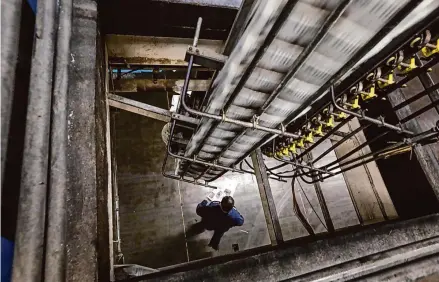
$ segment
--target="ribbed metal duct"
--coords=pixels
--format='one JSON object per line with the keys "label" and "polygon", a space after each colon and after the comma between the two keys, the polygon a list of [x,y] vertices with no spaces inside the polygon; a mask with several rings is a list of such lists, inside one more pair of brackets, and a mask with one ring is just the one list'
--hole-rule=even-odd
{"label": "ribbed metal duct", "polygon": [[[230,102],[231,96],[272,27],[287,1],[277,0],[259,0],[253,17],[226,63],[213,83],[213,90],[205,110],[212,114],[220,114],[227,103],[226,116],[232,118],[250,122],[282,81],[304,49],[310,45],[321,28],[336,9],[342,9],[341,17],[332,24],[327,32],[294,75],[290,78],[274,100],[266,108],[259,118],[259,125],[273,128],[277,127],[293,114],[300,115],[297,111],[308,99],[351,59],[354,54],[362,47],[406,4],[409,0],[360,0],[348,1],[332,0],[328,1],[318,0],[298,0],[288,17],[238,93]],[[186,158],[195,155],[204,160],[217,160],[220,165],[231,166],[247,153],[263,138],[270,133],[249,129],[244,131],[242,127],[228,123],[218,123],[212,119],[203,118],[199,126],[189,142],[185,154]],[[213,168],[208,169],[204,165],[191,164],[186,174],[196,178],[204,171],[203,178],[208,181],[224,171]],[[342,6],[349,3],[346,7]]]}

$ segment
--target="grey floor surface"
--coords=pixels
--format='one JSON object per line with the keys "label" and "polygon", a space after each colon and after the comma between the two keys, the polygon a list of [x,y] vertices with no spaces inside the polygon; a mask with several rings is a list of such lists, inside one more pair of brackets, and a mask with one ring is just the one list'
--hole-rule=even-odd
{"label": "grey floor surface", "polygon": [[[165,150],[165,146],[161,138],[161,130],[165,123],[131,113],[122,111],[116,113],[115,126],[116,133],[113,142],[115,149],[118,169],[117,173],[120,204],[120,215],[122,250],[126,263],[143,265],[152,268],[156,268],[234,252],[232,245],[237,243],[240,251],[270,244],[269,237],[255,177],[251,175],[228,173],[214,183],[218,187],[236,186],[235,200],[237,208],[245,218],[245,225],[233,228],[223,236],[218,253],[207,246],[212,233],[207,232],[191,237],[187,236],[187,230],[200,219],[195,212],[196,205],[205,198],[210,189],[164,178],[160,173]],[[354,225],[359,223],[343,174],[338,175],[320,184],[336,229]],[[292,206],[292,194],[291,181],[284,183],[270,180],[271,187],[285,241],[308,235],[294,213]],[[322,215],[314,185],[296,181],[295,189],[296,197],[302,211],[316,233],[326,232]],[[331,145],[329,141],[323,143],[313,152],[318,155]],[[318,163],[322,165],[333,160],[337,156],[332,152]],[[174,165],[171,160],[166,168],[171,174],[174,170]],[[269,167],[278,163],[272,159],[267,159],[266,163]]]}

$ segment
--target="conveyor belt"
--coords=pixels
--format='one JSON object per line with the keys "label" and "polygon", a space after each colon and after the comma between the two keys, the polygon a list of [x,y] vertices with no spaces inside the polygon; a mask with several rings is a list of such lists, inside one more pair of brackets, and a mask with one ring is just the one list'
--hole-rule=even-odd
{"label": "conveyor belt", "polygon": [[[220,114],[224,109],[227,117],[250,122],[252,117],[265,109],[259,117],[259,124],[266,127],[276,128],[289,117],[301,115],[297,111],[338,71],[409,1],[377,0],[332,1],[310,0],[294,1],[294,7],[285,22],[269,45],[251,73],[240,88],[239,83],[276,21],[287,2],[280,0],[259,0],[249,25],[214,82],[212,92],[205,111],[212,114]],[[219,123],[213,119],[203,118],[199,126],[189,142],[185,154],[186,158],[196,155],[201,159],[215,161],[224,166],[235,165],[239,159],[248,154],[255,145],[269,133],[248,129],[229,123]],[[277,96],[266,106],[267,100],[280,84],[303,51],[308,47],[322,28],[337,9],[342,12],[341,17],[331,24],[326,34],[313,49],[303,64],[287,82]],[[225,172],[220,169],[210,168],[200,164],[190,164],[188,168],[183,161],[181,168],[185,170],[189,176],[209,180]]]}

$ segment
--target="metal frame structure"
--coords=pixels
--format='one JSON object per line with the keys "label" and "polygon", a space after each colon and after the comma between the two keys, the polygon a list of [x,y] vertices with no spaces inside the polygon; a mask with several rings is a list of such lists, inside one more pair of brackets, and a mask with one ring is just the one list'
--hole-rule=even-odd
{"label": "metal frame structure", "polygon": [[[319,89],[312,97],[319,96],[327,90],[330,100],[311,114],[303,124],[309,121],[324,109],[332,105],[336,111],[348,114],[346,118],[333,127],[314,143],[302,150],[299,155],[293,156],[288,160],[278,157],[275,151],[277,138],[284,138],[299,139],[301,135],[287,130],[288,121],[285,125],[281,124],[280,129],[276,129],[259,126],[258,117],[263,114],[270,104],[279,94],[282,89],[304,63],[316,46],[325,35],[346,8],[350,1],[343,1],[327,18],[308,47],[303,50],[281,82],[252,118],[248,121],[232,119],[227,116],[228,109],[263,55],[267,47],[271,43],[286,17],[295,5],[295,1],[288,1],[284,9],[269,33],[265,41],[258,50],[255,56],[223,108],[221,116],[192,108],[186,103],[186,96],[192,68],[194,61],[200,56],[196,51],[202,20],[198,20],[193,46],[189,48],[186,58],[188,64],[186,76],[181,93],[181,110],[196,116],[211,119],[216,121],[204,136],[192,157],[184,157],[172,152],[170,145],[172,141],[176,120],[173,121],[168,143],[168,154],[175,158],[187,161],[178,176],[163,175],[175,179],[183,179],[189,170],[192,163],[201,164],[207,166],[194,178],[195,182],[200,179],[212,168],[219,168],[225,171],[244,172],[242,166],[245,156],[238,161],[241,171],[234,167],[225,167],[218,164],[219,160],[238,138],[245,134],[247,130],[258,130],[270,133],[271,137],[265,138],[260,144],[273,138],[272,155],[277,161],[284,163],[274,168],[269,168],[253,160],[259,186],[265,187],[263,179],[260,175],[261,171],[279,180],[292,179],[293,205],[296,214],[310,235],[314,235],[314,231],[302,214],[295,198],[295,179],[298,178],[307,183],[316,185],[316,190],[326,223],[328,232],[333,232],[334,228],[322,193],[319,193],[319,183],[329,178],[367,164],[393,155],[411,151],[415,145],[438,140],[438,126],[418,134],[404,128],[402,124],[407,121],[438,105],[436,101],[409,116],[396,125],[385,122],[383,115],[377,118],[365,115],[366,110],[349,110],[345,101],[340,105],[340,96],[348,89],[357,84],[392,55],[409,48],[404,54],[409,57],[414,56],[430,39],[427,28],[438,19],[434,13],[402,35],[398,42],[396,49],[386,48],[377,60],[372,59],[366,63],[366,69],[360,77],[356,71],[337,85],[336,91],[334,84],[354,65],[375,45],[389,33],[390,29],[385,27],[344,67],[332,77],[330,81]],[[244,128],[241,132],[234,137],[220,152],[215,154],[215,158],[209,161],[200,159],[196,156],[202,145],[217,126],[222,122],[234,124]],[[356,134],[372,125],[387,129],[387,131],[372,139],[365,142],[342,157],[322,167],[316,167],[315,163]],[[432,55],[424,65],[417,57],[418,66],[406,74],[396,82],[378,90],[380,95],[384,97],[404,85],[415,77],[424,76],[424,84],[429,87],[417,95],[418,99],[438,89],[431,79],[426,83],[427,70],[438,63],[439,56]],[[331,147],[314,159],[303,165],[302,160],[318,145],[352,119],[356,118],[367,123],[345,135]],[[390,131],[394,131],[402,135],[402,141],[377,151],[364,154],[348,161],[341,162],[345,159],[387,135]],[[389,25],[395,27],[419,2],[411,2],[398,13]],[[293,168],[292,175],[278,174],[273,170],[290,164]],[[423,32],[427,33],[422,44],[413,47],[412,43]],[[381,202],[380,207],[385,219],[388,218]],[[208,64],[220,69],[223,63]],[[376,99],[364,106],[369,107],[380,99]],[[223,173],[205,182],[215,181]],[[386,75],[394,71],[390,68],[382,75]],[[273,226],[273,222],[267,216],[267,222],[272,222],[268,226]],[[205,96],[210,96],[211,89]],[[218,60],[213,56],[212,61]],[[272,242],[278,241],[277,237]],[[312,102],[308,100],[307,105]]]}
{"label": "metal frame structure", "polygon": [[[109,106],[172,122],[173,127],[198,124],[200,119],[186,115],[190,111],[180,106],[181,112],[174,113],[110,94],[105,87],[101,75],[108,70],[108,65],[104,66],[98,21],[99,12],[94,1],[52,1],[39,2],[36,20],[37,35],[34,39],[27,120],[23,127],[24,155],[22,162],[20,198],[17,202],[18,214],[13,275],[15,280],[36,281],[43,279],[55,280],[112,281],[113,253],[121,255],[120,236],[116,230],[114,241],[112,235],[113,229],[112,212],[118,209],[115,160],[111,152]],[[133,280],[153,279],[163,275],[182,275],[180,271],[192,271],[183,274],[186,279],[209,277],[212,273],[227,276],[224,280],[261,273],[267,281],[272,273],[282,273],[284,279],[295,277],[307,279],[322,270],[329,279],[356,278],[421,260],[434,258],[438,253],[439,215],[435,214],[410,221],[395,221],[365,229],[361,226],[333,230],[324,210],[327,231],[317,235],[293,198],[293,208],[310,236],[283,243],[282,232],[273,234],[278,244],[163,269],[149,276]],[[255,160],[253,168],[244,157],[231,167],[193,157],[186,158],[172,151],[171,142],[179,142],[171,133],[163,167],[170,154],[189,163],[205,164],[207,168],[193,180],[185,176],[186,167],[181,176],[166,176],[178,180],[214,188],[208,184],[222,175],[204,181],[200,180],[212,168],[257,175],[261,194],[265,195],[265,211],[274,227],[277,213],[272,201],[269,179],[285,182],[289,178],[302,178],[308,182],[316,183],[365,163],[413,149],[422,158],[421,145],[437,141],[439,125],[419,133],[410,126],[388,124],[376,116],[368,116],[369,121],[388,130],[367,141],[334,162],[317,168],[307,154],[349,120],[342,121],[313,144],[302,150],[301,154],[274,167],[266,167],[261,152],[256,149],[272,140],[274,145],[279,143],[277,138],[300,137],[296,132],[305,117],[289,124],[302,108],[291,115],[281,128],[268,128],[259,125],[257,117],[244,121],[229,118],[226,112],[211,119],[239,125],[243,131],[258,130],[271,133],[251,149]],[[354,65],[415,7],[422,1],[414,0],[401,10],[388,26],[384,28],[315,94],[314,98],[328,91],[324,99],[312,107],[310,113],[317,114],[330,103],[338,103],[338,98],[401,46],[411,41],[413,36],[429,26],[437,17],[429,16],[386,47],[378,56],[361,65],[361,73],[355,72],[336,84]],[[12,89],[14,80],[18,41],[19,33],[20,5],[17,1],[5,0],[5,6],[10,13],[1,20],[6,32],[2,38],[2,60],[11,63],[2,69],[2,93],[2,132],[9,130],[10,100],[16,97]],[[425,71],[438,61],[435,54],[430,61],[417,60],[418,67],[397,83],[386,88],[388,94],[414,77],[419,77],[425,89],[413,97],[406,100],[400,98],[391,104],[396,111],[427,95],[431,97],[431,104],[400,118],[401,123],[413,123],[415,117],[433,108],[438,109],[438,88]],[[392,132],[400,132],[405,139],[390,146],[352,160],[346,161],[349,156]],[[239,37],[240,30],[234,30],[222,56],[211,56],[200,47],[199,53],[188,50],[190,68],[199,56],[214,61],[213,68],[220,68]],[[234,26],[241,30],[254,1],[246,0],[244,5],[248,11],[241,13]],[[344,8],[340,6],[329,17],[318,33],[322,37],[326,29]],[[2,134],[2,179],[3,173],[7,134]],[[288,5],[273,34],[297,1],[288,1]],[[312,46],[302,53],[295,68],[309,55]],[[183,58],[170,64],[172,68],[185,65]],[[334,268],[348,269],[341,274],[330,276]],[[277,168],[292,166],[292,172],[278,172]],[[129,63],[133,62],[115,62],[118,66],[130,68]],[[364,268],[357,267],[365,260],[372,263]],[[201,108],[191,113],[201,117],[203,112]],[[236,259],[233,269],[226,262]],[[346,141],[354,133],[349,133],[341,138]],[[318,191],[320,204],[326,201]],[[244,163],[249,164],[250,170],[242,168]],[[399,256],[394,254],[401,249],[405,252]],[[115,212],[116,229],[118,228],[118,216]],[[83,51],[97,49],[97,54]],[[353,249],[346,250],[347,240]],[[315,37],[313,42],[318,43],[321,38]],[[188,89],[188,77],[183,97]],[[197,273],[194,268],[205,267]],[[287,75],[294,76],[294,68]],[[270,271],[256,271],[268,267]],[[261,111],[269,105],[268,99]],[[277,95],[275,90],[269,100]],[[303,107],[311,105],[309,100]],[[149,65],[143,61],[142,67]]]}
{"label": "metal frame structure", "polygon": [[[336,81],[335,77],[340,77],[347,71],[364,55],[371,49],[371,47],[378,43],[390,30],[390,28],[383,28],[381,33],[380,32],[372,39],[370,43],[358,52],[354,57],[355,59],[350,62],[335,75],[333,79],[329,80],[334,82]],[[412,2],[405,7],[405,8],[400,11],[398,15],[395,16],[391,23],[389,23],[389,26],[394,26],[402,20],[410,11],[420,3],[412,3]],[[270,36],[267,37],[268,43],[267,41],[262,45],[260,50],[266,47],[270,42]],[[320,95],[325,90],[323,86],[314,96]],[[281,14],[278,20],[282,20],[287,15]],[[276,24],[272,29],[274,34],[276,31]],[[286,6],[287,14],[289,6]],[[300,108],[296,112],[300,112]],[[281,129],[285,128],[281,125]],[[330,87],[330,84],[327,86],[325,87]],[[238,162],[243,160],[241,158]],[[257,148],[259,145],[254,147]],[[230,99],[229,101],[234,100]],[[255,58],[257,59],[257,55]]]}
{"label": "metal frame structure", "polygon": [[[268,132],[272,134],[272,138],[277,136],[289,137],[295,139],[299,138],[300,135],[286,131],[286,126],[282,125],[280,129],[275,129],[263,127],[258,125],[258,116],[254,116],[251,121],[244,121],[231,119],[226,116],[228,108],[252,71],[262,56],[266,47],[271,43],[284,20],[288,15],[290,10],[294,7],[295,1],[289,1],[271,30],[266,40],[262,45],[223,109],[222,115],[215,115],[191,108],[186,103],[186,94],[192,66],[197,55],[191,53],[187,55],[188,59],[188,67],[186,77],[181,94],[181,99],[182,109],[194,115],[208,118],[217,121],[208,133],[204,136],[204,140],[208,137],[215,126],[222,122],[230,123],[246,128],[226,145],[216,156],[214,160],[202,160],[196,157],[196,152],[193,156],[194,159],[178,156],[187,162],[181,173],[182,177],[186,174],[192,162],[205,165],[207,167],[194,179],[201,179],[212,167],[217,168],[224,169],[224,171],[234,171],[234,168],[224,168],[217,163],[219,159],[223,154],[233,143],[236,139],[245,134],[246,130],[258,130]],[[282,82],[260,109],[259,113],[263,113],[270,103],[278,94],[288,79],[294,75],[312,51],[315,46],[327,32],[330,27],[341,14],[349,3],[349,1],[345,1],[336,9],[330,14],[313,41],[315,43],[304,49]],[[351,117],[356,117],[381,127],[385,127],[407,135],[413,135],[413,132],[402,128],[401,125],[393,125],[388,123],[381,117],[377,119],[365,115],[365,110],[357,112],[349,110],[342,106],[338,105],[336,98],[341,94],[335,96],[334,89],[334,85],[329,85],[330,91],[329,92],[336,110],[346,113]],[[437,63],[438,57],[434,56],[429,62],[412,71],[398,82],[385,88],[385,93],[389,93],[402,86],[408,81],[421,74]],[[431,16],[411,29],[411,34],[408,38],[404,37],[406,44],[413,40],[413,28],[419,34],[423,30],[436,20],[436,16]],[[396,16],[389,25],[394,26],[402,20],[418,3],[410,3]],[[389,32],[389,28],[383,28],[383,31],[378,33],[367,46],[357,53],[363,54],[384,37]],[[285,164],[296,165],[300,167],[315,170],[316,173],[327,173],[329,172],[302,165],[298,161],[292,162],[276,158],[278,160],[285,162]],[[332,133],[337,130],[334,129],[329,132],[314,145],[305,150],[297,159],[299,160],[308,152]],[[199,19],[194,40],[193,48],[197,48],[196,44],[201,26],[201,19]],[[347,66],[337,73],[331,81],[335,81],[335,77],[340,77],[348,70]],[[377,67],[383,60],[387,59],[389,55],[385,55],[380,61],[372,64],[372,69]],[[358,56],[353,56],[357,58],[347,64],[352,67],[359,60]],[[437,102],[418,112],[419,114],[435,106]],[[404,44],[402,44],[398,49],[385,54],[392,54],[403,48]],[[213,181],[221,175],[220,175],[207,181]],[[317,93],[324,91],[323,87]],[[343,123],[340,123],[337,128],[341,127]],[[425,91],[425,95],[431,92]],[[360,79],[358,77],[356,84]],[[431,91],[435,90],[433,86]],[[316,114],[313,114],[309,120]],[[413,116],[417,116],[415,112]],[[338,90],[339,93],[343,92]]]}
{"label": "metal frame structure", "polygon": [[[400,36],[387,46],[376,56],[378,58],[373,58],[362,64],[362,68],[357,70],[342,81],[337,87],[337,93],[342,93],[346,91],[361,80],[364,75],[371,72],[375,69],[390,56],[395,53],[395,49],[399,49],[403,45],[408,44],[412,40],[422,31],[432,25],[437,20],[438,8],[430,14],[430,15],[420,22],[404,32],[404,34]],[[390,23],[374,36],[357,54],[324,85],[313,96],[318,97],[326,91],[335,83],[340,79],[355,65],[377,44],[390,33],[392,27],[396,26],[406,18],[406,16],[421,3],[417,1],[413,1],[408,4],[392,19]],[[314,115],[322,111],[330,102],[325,103],[319,103],[310,111],[315,113],[307,118],[312,119]],[[311,98],[310,101],[295,111],[287,120],[287,125],[291,122],[295,116],[306,108],[311,102]],[[253,147],[252,150],[264,144],[276,136],[273,136],[267,137]],[[389,93],[396,89],[391,86],[388,87]],[[405,83],[409,79],[403,78]]]}
{"label": "metal frame structure", "polygon": [[[264,127],[258,124],[258,118],[278,95],[289,79],[293,77],[328,31],[346,8],[350,1],[343,1],[326,19],[309,46],[303,50],[280,84],[270,95],[251,120],[245,121],[229,118],[226,113],[234,99],[263,55],[267,46],[271,43],[286,17],[294,6],[296,1],[289,1],[254,58],[226,104],[221,115],[215,115],[189,106],[186,101],[193,65],[197,63],[204,67],[215,68],[218,73],[227,57],[198,47],[198,43],[202,20],[198,20],[192,45],[187,48],[185,59],[188,63],[180,97],[180,104],[175,114],[144,104],[111,94],[109,96],[109,105],[171,123],[166,155],[162,167],[163,176],[176,180],[212,188],[217,188],[208,184],[219,177],[202,181],[202,177],[213,168],[233,172],[255,174],[260,187],[265,187],[261,171],[265,172],[266,178],[284,182],[288,179],[292,179],[293,205],[296,213],[309,234],[313,235],[314,231],[302,214],[295,198],[294,191],[295,178],[299,178],[308,183],[317,185],[316,190],[323,212],[328,232],[333,232],[334,228],[329,215],[323,195],[319,190],[318,183],[339,174],[376,160],[388,157],[393,154],[405,152],[417,144],[437,138],[437,127],[420,134],[416,134],[402,127],[402,124],[395,125],[385,122],[383,117],[368,117],[365,110],[356,111],[350,110],[344,104],[340,104],[340,96],[349,88],[356,84],[391,55],[402,49],[413,40],[414,36],[427,28],[437,17],[431,17],[409,30],[410,36],[402,36],[402,44],[395,49],[386,49],[379,59],[366,64],[367,71],[360,76],[355,72],[335,87],[334,83],[362,58],[357,56],[331,78],[330,83],[325,85],[317,91],[316,95],[328,91],[330,100],[307,117],[307,122],[329,105],[333,105],[336,111],[347,113],[347,118],[343,119],[315,142],[302,149],[299,154],[289,159],[285,159],[277,155],[275,151],[277,138],[299,139],[301,135],[291,131],[297,123],[292,127],[281,125],[280,129]],[[172,144],[177,141],[174,137],[175,128],[183,121],[196,126],[200,121],[199,117],[209,118],[217,122],[204,137],[204,141],[209,136],[214,127],[224,122],[240,126],[244,129],[236,136],[211,160],[201,159],[195,154],[188,158],[172,151]],[[230,167],[219,164],[218,161],[237,138],[245,134],[246,130],[258,130],[270,133],[268,139],[273,139],[272,148],[272,156],[283,164],[268,169],[261,160],[252,166],[243,158],[236,165]],[[372,125],[377,125],[388,130],[375,138],[368,140],[342,157],[322,167],[315,166],[316,162],[358,133]],[[346,134],[332,146],[312,161],[309,157],[311,151],[355,117],[368,123]],[[363,155],[348,161],[342,161],[374,142],[387,135],[391,131],[395,131],[404,136],[403,140],[380,150]],[[410,80],[424,74],[429,68],[437,63],[438,56],[433,56],[430,60],[410,72],[397,82],[379,91],[384,96],[402,86]],[[182,160],[185,164],[179,175],[169,174],[166,170],[168,156]],[[384,28],[368,44],[357,53],[363,55],[389,33],[389,28]],[[418,3],[411,2],[391,21],[390,26],[396,26]],[[198,164],[206,167],[196,176],[190,178],[186,176],[191,164]],[[419,98],[437,90],[436,85],[430,83],[428,88],[416,96]],[[276,172],[276,169],[291,165],[293,169],[290,174]],[[242,166],[245,161],[254,172],[246,170]],[[437,105],[434,101],[426,110]],[[206,97],[210,96],[211,88],[206,92]],[[265,212],[272,213],[268,205]],[[365,106],[371,106],[376,100]],[[416,53],[421,48],[411,51]],[[189,117],[188,113],[198,118]]]}

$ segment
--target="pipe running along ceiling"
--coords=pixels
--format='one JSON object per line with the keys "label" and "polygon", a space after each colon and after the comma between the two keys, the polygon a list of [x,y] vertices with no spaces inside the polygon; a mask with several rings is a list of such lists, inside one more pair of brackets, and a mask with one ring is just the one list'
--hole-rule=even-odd
{"label": "pipe running along ceiling", "polygon": [[[266,39],[285,6],[291,4],[284,0],[259,0],[254,6],[249,23],[224,66],[212,84],[211,94],[205,108],[206,112],[219,115],[223,113],[230,118],[246,121],[250,121],[257,114],[259,125],[276,129],[285,122],[300,116],[304,105],[317,101],[320,97],[314,98],[316,92],[326,83],[375,35],[410,1],[406,0],[355,0],[351,1],[329,0],[308,0],[294,1],[293,8],[269,45],[265,48],[262,56],[256,59],[257,63],[247,78],[243,76]],[[202,118],[198,128],[192,136],[186,148],[185,157],[197,157],[204,160],[215,161],[224,166],[232,166],[249,153],[268,133],[206,118]],[[187,176],[210,181],[225,172],[220,169],[194,163],[181,162],[180,171],[185,170]],[[297,69],[297,60],[305,54],[304,50],[310,53],[290,78],[292,67]],[[277,94],[274,99],[267,101],[273,92]],[[323,33],[322,38],[315,38]]]}

